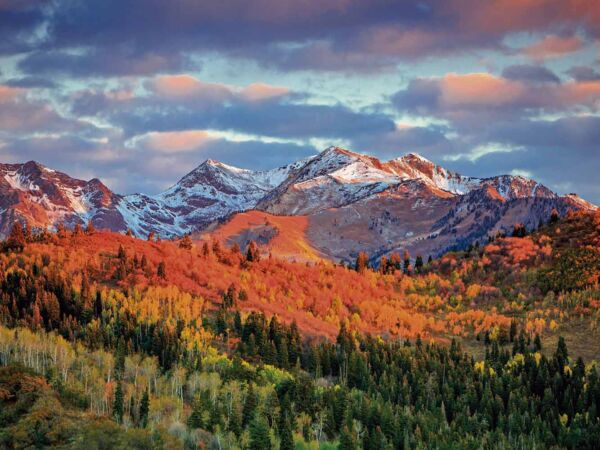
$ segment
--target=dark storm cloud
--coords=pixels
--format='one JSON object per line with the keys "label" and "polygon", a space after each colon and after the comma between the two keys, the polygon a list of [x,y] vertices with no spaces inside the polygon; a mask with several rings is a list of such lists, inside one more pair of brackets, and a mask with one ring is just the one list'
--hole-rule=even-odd
{"label": "dark storm cloud", "polygon": [[47,18],[47,8],[50,2],[49,1],[3,0],[0,4],[0,54],[13,54],[34,49],[36,44],[33,35],[37,27],[41,26]]}
{"label": "dark storm cloud", "polygon": [[533,65],[513,65],[505,68],[502,73],[503,77],[508,79],[536,83],[560,83],[560,78],[546,67]]}
{"label": "dark storm cloud", "polygon": [[[226,56],[246,58],[285,70],[305,69],[328,70],[374,70],[393,66],[400,61],[435,55],[444,55],[476,49],[505,49],[504,38],[508,33],[525,31],[582,30],[593,36],[600,35],[600,15],[592,2],[577,0],[547,0],[525,3],[514,0],[498,0],[487,2],[476,0],[389,1],[385,0],[325,0],[318,2],[300,2],[293,0],[218,1],[162,0],[58,0],[45,7],[43,3],[29,2],[27,8],[10,7],[0,12],[0,23],[6,31],[5,51],[15,53],[31,47],[42,52],[28,56],[22,65],[23,70],[65,72],[77,76],[130,73],[137,74],[180,69],[186,64],[186,54],[216,51]],[[42,23],[45,29],[35,42],[20,37]],[[72,49],[84,49],[84,54],[62,53]]]}
{"label": "dark storm cloud", "polygon": [[122,46],[107,48],[90,48],[74,54],[66,51],[37,51],[26,56],[19,64],[19,69],[26,73],[37,74],[53,74],[68,75],[78,77],[136,75],[149,75],[164,72],[182,70],[190,66],[186,58],[178,53],[162,53],[150,51],[137,52]]}

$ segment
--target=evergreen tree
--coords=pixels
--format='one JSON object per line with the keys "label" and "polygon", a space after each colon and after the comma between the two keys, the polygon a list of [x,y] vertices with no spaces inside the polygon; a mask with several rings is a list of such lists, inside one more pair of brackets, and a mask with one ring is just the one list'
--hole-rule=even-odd
{"label": "evergreen tree", "polygon": [[294,450],[294,442],[291,424],[289,419],[286,414],[282,426],[279,430],[280,440],[280,450]]}
{"label": "evergreen tree", "polygon": [[415,269],[417,273],[420,273],[422,271],[423,267],[423,261],[422,256],[418,255],[417,256],[415,260]]}
{"label": "evergreen tree", "polygon": [[254,390],[253,383],[249,383],[247,391],[242,413],[242,425],[245,427],[251,422],[254,417],[256,409],[257,403],[257,399]]}
{"label": "evergreen tree", "polygon": [[407,249],[404,251],[403,264],[403,270],[405,274],[409,274],[410,272],[410,255]]}
{"label": "evergreen tree", "polygon": [[194,400],[192,411],[188,419],[187,424],[190,429],[196,429],[203,428],[203,410],[201,401],[200,396]]}
{"label": "evergreen tree", "polygon": [[118,423],[122,423],[124,411],[124,396],[120,380],[117,384],[114,397],[113,410],[113,416]]}
{"label": "evergreen tree", "polygon": [[270,435],[270,430],[267,423],[266,419],[261,415],[257,415],[250,425],[250,440],[248,450],[272,450],[272,445]]}
{"label": "evergreen tree", "polygon": [[149,395],[148,390],[145,390],[140,403],[139,420],[141,428],[146,428],[148,424],[149,408]]}
{"label": "evergreen tree", "polygon": [[125,368],[125,347],[122,337],[118,342],[116,351],[115,356],[114,371],[115,375],[115,379],[121,380],[124,374]]}
{"label": "evergreen tree", "polygon": [[356,441],[355,436],[348,426],[344,426],[340,434],[340,439],[339,441],[338,450],[358,450],[358,446]]}

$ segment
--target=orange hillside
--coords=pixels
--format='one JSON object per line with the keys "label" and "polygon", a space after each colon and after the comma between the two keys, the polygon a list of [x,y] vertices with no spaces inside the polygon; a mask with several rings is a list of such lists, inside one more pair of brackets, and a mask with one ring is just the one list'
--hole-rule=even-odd
{"label": "orange hillside", "polygon": [[229,245],[236,241],[242,248],[251,240],[257,242],[266,253],[283,259],[299,261],[319,261],[327,258],[320,251],[311,245],[307,238],[306,233],[308,225],[308,216],[278,216],[263,212],[254,210],[233,215],[227,222],[217,227],[211,232],[202,234],[199,239],[216,239]]}

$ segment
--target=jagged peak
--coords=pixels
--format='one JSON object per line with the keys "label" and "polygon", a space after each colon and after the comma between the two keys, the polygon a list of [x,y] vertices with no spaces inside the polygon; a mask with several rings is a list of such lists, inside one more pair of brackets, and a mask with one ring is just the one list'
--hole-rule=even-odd
{"label": "jagged peak", "polygon": [[414,152],[410,152],[396,159],[406,161],[418,161],[422,163],[433,165],[435,165],[433,162],[419,154],[419,153]]}
{"label": "jagged peak", "polygon": [[33,170],[40,171],[44,171],[48,170],[44,165],[34,160],[30,160],[22,164],[22,169],[29,171]]}

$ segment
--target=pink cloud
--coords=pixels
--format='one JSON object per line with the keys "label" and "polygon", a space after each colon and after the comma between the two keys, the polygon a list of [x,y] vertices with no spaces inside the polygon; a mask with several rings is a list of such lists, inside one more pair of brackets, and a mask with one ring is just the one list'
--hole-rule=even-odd
{"label": "pink cloud", "polygon": [[148,83],[147,87],[156,94],[167,99],[182,101],[200,100],[204,101],[221,102],[229,100],[239,100],[253,102],[262,101],[286,95],[291,92],[287,87],[275,86],[260,82],[254,83],[242,88],[219,83],[215,83],[205,82],[193,76],[185,74],[179,75],[170,75],[158,76]]}
{"label": "pink cloud", "polygon": [[160,152],[169,153],[175,153],[191,151],[215,139],[207,132],[203,130],[188,130],[184,131],[160,132],[150,132],[138,138],[138,145],[141,144],[141,147]]}
{"label": "pink cloud", "polygon": [[573,80],[561,83],[534,83],[524,80],[514,80],[486,73],[477,73],[463,74],[449,73],[442,77],[422,78],[412,81],[407,88],[394,96],[394,102],[400,110],[413,112],[423,116],[437,117],[467,126],[478,126],[497,119],[518,117],[524,114],[533,115],[544,113],[583,111],[594,112],[600,110],[600,80],[582,81]]}
{"label": "pink cloud", "polygon": [[153,79],[148,85],[151,90],[160,96],[173,99],[196,99],[200,98],[218,100],[225,99],[231,95],[231,90],[228,86],[218,83],[210,83],[204,82],[190,75],[184,74],[179,75],[169,75],[159,76]]}
{"label": "pink cloud", "polygon": [[474,73],[463,75],[452,73],[446,75],[440,80],[441,96],[441,102],[450,107],[463,104],[478,105],[498,105],[507,104],[512,102],[524,95],[525,88],[522,83],[494,76],[487,73]]}
{"label": "pink cloud", "polygon": [[522,49],[522,52],[530,58],[536,61],[542,61],[546,59],[560,57],[580,50],[583,46],[583,41],[576,36],[568,37],[562,37],[554,35],[549,35],[538,42]]}
{"label": "pink cloud", "polygon": [[290,90],[288,88],[279,86],[274,86],[263,83],[253,83],[244,88],[240,92],[240,96],[245,99],[249,101],[261,101],[270,99],[278,97],[289,94]]}
{"label": "pink cloud", "polygon": [[20,88],[10,87],[11,86],[0,85],[0,103],[10,102],[15,100],[18,96],[24,92],[24,89]]}

